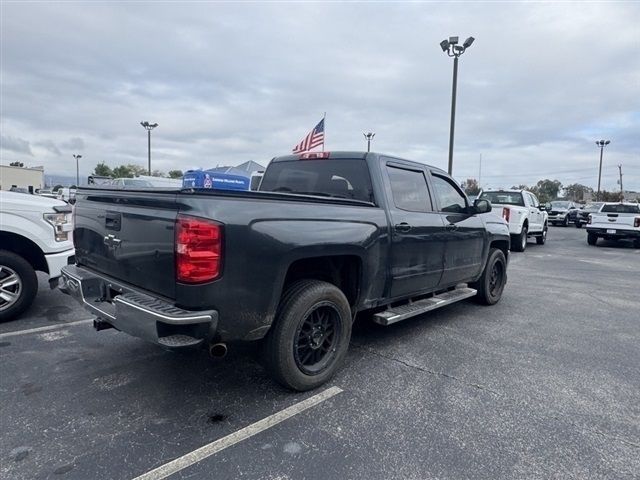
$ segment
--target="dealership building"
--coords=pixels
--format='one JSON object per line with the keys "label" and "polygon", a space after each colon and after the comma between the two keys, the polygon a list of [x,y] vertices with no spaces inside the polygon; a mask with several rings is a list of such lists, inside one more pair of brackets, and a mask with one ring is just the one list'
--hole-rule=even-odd
{"label": "dealership building", "polygon": [[36,189],[40,189],[44,187],[44,167],[40,166],[34,167],[23,167],[4,165],[0,165],[0,190],[9,190],[13,187],[24,188],[28,189],[30,193],[34,193]]}

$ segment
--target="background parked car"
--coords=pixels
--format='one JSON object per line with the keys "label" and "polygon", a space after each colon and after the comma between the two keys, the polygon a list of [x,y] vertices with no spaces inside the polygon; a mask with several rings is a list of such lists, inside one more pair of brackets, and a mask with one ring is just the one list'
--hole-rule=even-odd
{"label": "background parked car", "polygon": [[42,271],[49,275],[52,286],[56,284],[62,268],[73,261],[74,250],[71,238],[72,224],[71,207],[60,201],[36,195],[26,195],[18,193],[0,191],[0,279],[0,322],[13,319],[29,307],[36,295],[38,287],[36,271]]}
{"label": "background parked car", "polygon": [[573,201],[552,201],[548,219],[552,225],[561,225],[567,227],[570,223],[574,223],[577,217],[578,209],[576,205]]}
{"label": "background parked car", "polygon": [[599,212],[605,202],[594,202],[586,205],[579,210],[578,211],[576,216],[575,223],[576,228],[580,228],[588,223],[589,215],[593,213]]}

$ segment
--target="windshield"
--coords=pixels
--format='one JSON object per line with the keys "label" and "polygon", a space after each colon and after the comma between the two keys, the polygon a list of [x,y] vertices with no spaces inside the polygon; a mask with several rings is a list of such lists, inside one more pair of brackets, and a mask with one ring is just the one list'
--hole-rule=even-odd
{"label": "windshield", "polygon": [[569,206],[569,202],[565,201],[552,201],[551,204],[552,208],[558,208],[563,209],[561,208],[567,209]]}
{"label": "windshield", "polygon": [[483,192],[479,198],[489,200],[493,204],[504,204],[518,206],[524,206],[524,202],[521,192],[516,192],[490,191],[492,192]]}
{"label": "windshield", "polygon": [[638,205],[622,204],[609,204],[602,207],[601,213],[628,213],[633,214],[640,213],[640,208]]}
{"label": "windshield", "polygon": [[368,167],[364,159],[316,159],[312,160],[296,160],[273,162],[267,168],[259,188],[260,191],[282,192],[344,198],[373,202],[373,192]]}

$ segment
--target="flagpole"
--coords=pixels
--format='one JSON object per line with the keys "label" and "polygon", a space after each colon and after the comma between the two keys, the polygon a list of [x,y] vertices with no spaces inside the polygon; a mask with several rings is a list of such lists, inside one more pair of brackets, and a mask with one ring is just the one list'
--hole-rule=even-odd
{"label": "flagpole", "polygon": [[323,123],[324,131],[322,148],[322,152],[324,152],[325,147],[326,131],[326,112],[324,112],[323,117]]}

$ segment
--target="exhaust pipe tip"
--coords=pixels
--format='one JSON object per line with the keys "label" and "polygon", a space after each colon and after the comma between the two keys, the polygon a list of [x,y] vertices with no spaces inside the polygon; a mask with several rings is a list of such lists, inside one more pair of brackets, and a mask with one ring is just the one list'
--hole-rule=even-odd
{"label": "exhaust pipe tip", "polygon": [[226,356],[228,349],[226,344],[224,343],[214,343],[216,344],[211,344],[209,347],[209,353],[211,357],[216,358],[222,358]]}

